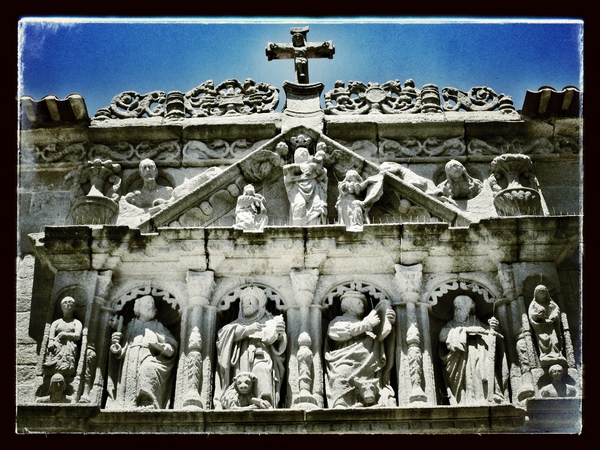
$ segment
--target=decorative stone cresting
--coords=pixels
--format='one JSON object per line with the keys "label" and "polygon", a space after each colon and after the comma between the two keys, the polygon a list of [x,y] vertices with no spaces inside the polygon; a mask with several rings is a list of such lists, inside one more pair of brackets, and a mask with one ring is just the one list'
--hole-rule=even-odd
{"label": "decorative stone cresting", "polygon": [[279,102],[279,89],[262,82],[258,83],[249,78],[241,82],[235,79],[228,79],[215,86],[212,80],[208,80],[186,93],[175,91],[166,94],[160,91],[154,91],[143,95],[133,91],[124,92],[115,96],[108,107],[102,108],[96,112],[94,120],[163,117],[176,120],[188,117],[202,117],[232,115],[246,115],[258,113],[267,113],[275,111]]}
{"label": "decorative stone cresting", "polygon": [[493,111],[497,109],[503,112],[514,112],[515,110],[511,97],[504,94],[497,95],[490,87],[473,87],[467,92],[461,91],[452,87],[445,87],[442,91],[442,95],[444,99],[444,111],[457,111],[461,109],[468,111]]}
{"label": "decorative stone cresting", "polygon": [[442,90],[442,95],[444,103],[442,108],[438,87],[432,84],[426,84],[420,89],[416,88],[413,79],[407,79],[403,86],[399,80],[391,80],[382,84],[375,82],[364,83],[359,81],[349,81],[347,88],[342,80],[335,81],[335,88],[325,93],[325,113],[333,115],[348,114],[395,114],[428,113],[465,110],[470,112],[499,110],[503,112],[515,112],[511,97],[502,94],[498,95],[489,87],[473,87],[466,93],[455,88],[447,87]]}

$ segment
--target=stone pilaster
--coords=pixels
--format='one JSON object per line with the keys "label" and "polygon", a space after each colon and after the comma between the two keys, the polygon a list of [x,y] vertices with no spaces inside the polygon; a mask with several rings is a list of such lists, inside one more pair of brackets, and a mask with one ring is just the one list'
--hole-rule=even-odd
{"label": "stone pilaster", "polygon": [[[320,360],[321,337],[319,332],[321,325],[321,314],[310,314],[319,277],[318,269],[304,269],[291,271],[290,276],[297,312],[288,309],[288,321],[287,328],[290,348],[288,370],[288,387],[291,392],[288,398],[291,408],[298,409],[314,409],[319,403],[317,399],[321,398],[321,407],[323,395],[321,383],[322,368]],[[295,325],[291,322],[292,316],[296,316]]]}

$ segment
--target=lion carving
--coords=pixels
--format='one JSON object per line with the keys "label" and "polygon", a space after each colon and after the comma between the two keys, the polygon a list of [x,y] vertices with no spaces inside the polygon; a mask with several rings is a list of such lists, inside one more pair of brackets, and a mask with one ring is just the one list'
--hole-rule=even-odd
{"label": "lion carving", "polygon": [[221,398],[221,405],[223,409],[268,409],[273,407],[268,401],[257,397],[256,383],[257,379],[255,375],[249,372],[241,372],[233,378],[233,381],[224,392]]}

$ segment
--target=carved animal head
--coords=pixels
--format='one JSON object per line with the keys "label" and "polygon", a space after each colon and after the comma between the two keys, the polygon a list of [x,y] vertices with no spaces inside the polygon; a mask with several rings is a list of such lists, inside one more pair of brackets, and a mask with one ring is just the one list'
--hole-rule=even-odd
{"label": "carved animal head", "polygon": [[235,376],[233,380],[234,385],[237,392],[242,395],[247,395],[252,393],[257,380],[256,376],[249,372],[243,372]]}
{"label": "carved animal head", "polygon": [[375,404],[378,402],[380,394],[379,388],[379,384],[378,380],[370,379],[363,379],[355,378],[349,380],[349,384],[355,388],[357,392],[359,400],[363,403],[364,406],[370,406]]}

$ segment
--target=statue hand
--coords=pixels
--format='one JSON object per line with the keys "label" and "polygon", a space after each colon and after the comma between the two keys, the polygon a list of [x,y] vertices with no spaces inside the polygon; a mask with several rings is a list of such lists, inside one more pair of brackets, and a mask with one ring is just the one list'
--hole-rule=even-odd
{"label": "statue hand", "polygon": [[120,332],[113,332],[111,336],[111,344],[120,344],[121,339],[122,337],[122,333]]}
{"label": "statue hand", "polygon": [[380,319],[377,313],[377,311],[373,310],[365,317],[364,321],[370,328],[371,329],[380,323]]}
{"label": "statue hand", "polygon": [[391,324],[395,323],[396,318],[396,314],[393,309],[390,309],[386,310],[386,318]]}
{"label": "statue hand", "polygon": [[491,317],[488,321],[488,323],[492,330],[497,330],[499,323],[498,319],[494,317]]}
{"label": "statue hand", "polygon": [[162,354],[166,356],[166,357],[170,357],[174,354],[174,350],[172,346],[169,344],[160,344],[162,347]]}
{"label": "statue hand", "polygon": [[250,335],[261,331],[263,327],[259,322],[255,322],[247,326],[246,327],[246,332]]}

